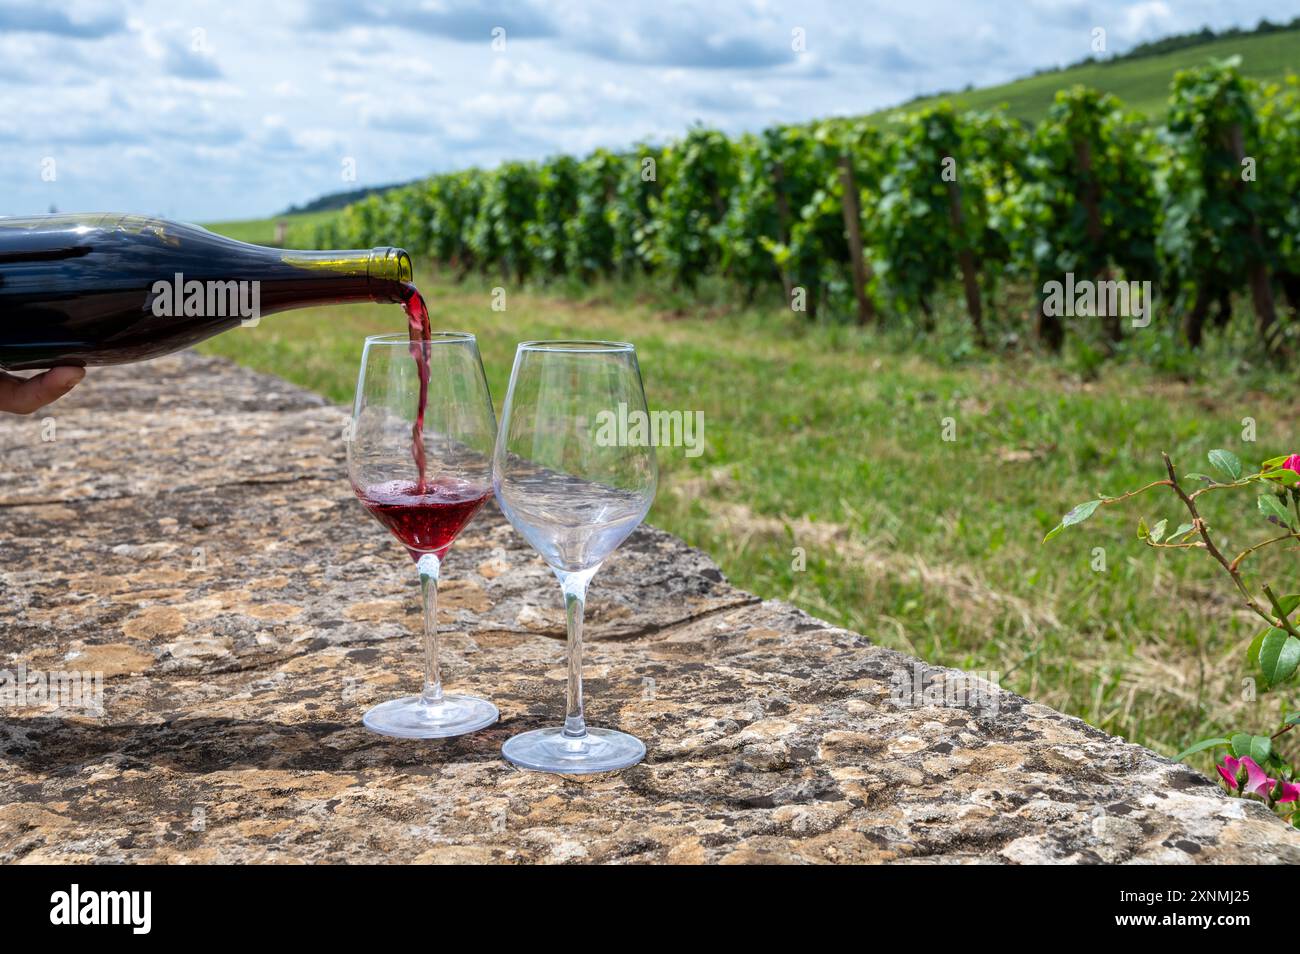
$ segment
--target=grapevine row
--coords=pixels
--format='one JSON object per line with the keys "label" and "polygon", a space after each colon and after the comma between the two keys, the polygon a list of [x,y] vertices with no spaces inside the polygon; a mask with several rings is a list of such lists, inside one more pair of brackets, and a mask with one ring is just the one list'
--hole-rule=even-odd
{"label": "grapevine row", "polygon": [[322,248],[401,244],[462,276],[475,270],[509,281],[661,275],[684,290],[713,274],[732,280],[748,299],[777,290],[796,312],[869,324],[908,316],[924,329],[932,324],[936,296],[950,288],[960,295],[974,340],[983,344],[1004,282],[1033,289],[1025,311],[1044,347],[1059,350],[1068,327],[1086,329],[1114,348],[1134,325],[1118,313],[1062,316],[1048,290],[1061,280],[1151,282],[1157,319],[1175,322],[1192,347],[1200,345],[1208,322],[1227,322],[1234,293],[1250,298],[1261,343],[1275,352],[1287,350],[1279,298],[1294,315],[1300,300],[1300,81],[1265,88],[1243,78],[1232,60],[1176,74],[1167,115],[1157,127],[1130,113],[1112,96],[1081,87],[1061,91],[1043,121],[1030,127],[1000,112],[960,113],[944,103],[885,124],[839,119],[733,137],[699,126],[668,146],[641,145],[622,153],[599,150],[580,160],[567,156],[440,175],[353,204],[300,240]]}

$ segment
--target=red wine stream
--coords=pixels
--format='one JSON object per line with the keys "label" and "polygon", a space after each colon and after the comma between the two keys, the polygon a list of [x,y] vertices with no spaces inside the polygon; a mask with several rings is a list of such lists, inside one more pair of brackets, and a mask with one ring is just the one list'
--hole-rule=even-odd
{"label": "red wine stream", "polygon": [[410,352],[416,363],[420,384],[416,417],[412,432],[412,454],[418,470],[417,493],[423,494],[426,486],[426,459],[423,435],[424,420],[427,405],[429,378],[429,353],[431,333],[430,319],[424,300],[414,285],[409,283],[405,286],[408,293],[403,305],[408,321]]}

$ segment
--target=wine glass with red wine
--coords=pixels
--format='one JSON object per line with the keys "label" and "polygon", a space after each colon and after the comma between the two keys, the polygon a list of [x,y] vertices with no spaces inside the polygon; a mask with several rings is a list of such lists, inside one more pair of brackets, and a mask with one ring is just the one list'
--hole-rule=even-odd
{"label": "wine glass with red wine", "polygon": [[366,337],[348,444],[349,475],[357,496],[368,511],[402,543],[415,563],[422,589],[424,610],[424,681],[421,693],[378,704],[365,713],[364,725],[380,734],[409,738],[437,738],[461,735],[494,724],[500,715],[492,702],[472,696],[445,693],[441,684],[435,598],[442,562],[456,537],[492,495],[491,468],[496,419],[474,335],[445,332],[417,334],[414,327],[411,334]]}
{"label": "wine glass with red wine", "polygon": [[646,441],[613,434],[609,420],[647,417],[647,406],[635,350],[630,343],[598,341],[536,341],[519,344],[496,446],[493,475],[496,498],[508,520],[546,561],[560,582],[567,617],[568,673],[566,714],[563,725],[525,732],[511,737],[503,746],[503,757],[520,768],[581,775],[625,768],[641,761],[646,750],[642,741],[622,731],[586,725],[582,684],[583,620],[588,585],[606,558],[631,534],[648,512],[656,492],[658,471],[654,448]]}

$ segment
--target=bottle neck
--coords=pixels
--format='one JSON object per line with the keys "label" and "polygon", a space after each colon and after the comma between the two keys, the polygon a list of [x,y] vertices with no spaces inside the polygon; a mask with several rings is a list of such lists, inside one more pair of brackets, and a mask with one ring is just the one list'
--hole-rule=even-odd
{"label": "bottle neck", "polygon": [[368,250],[334,250],[324,251],[286,250],[281,253],[281,262],[291,268],[303,281],[296,282],[298,295],[306,293],[325,301],[366,300],[383,303],[403,302],[409,298],[413,271],[411,259],[405,250],[393,247],[378,247]]}

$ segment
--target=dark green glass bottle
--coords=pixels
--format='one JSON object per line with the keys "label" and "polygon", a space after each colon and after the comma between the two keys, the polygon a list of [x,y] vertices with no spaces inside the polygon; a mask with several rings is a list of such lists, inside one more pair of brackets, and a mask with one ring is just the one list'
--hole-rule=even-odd
{"label": "dark green glass bottle", "polygon": [[62,214],[30,217],[0,217],[0,369],[15,370],[68,365],[117,364],[147,359],[181,349],[238,325],[255,325],[262,316],[293,308],[347,301],[404,302],[413,294],[411,257],[403,250],[389,247],[348,251],[298,251],[261,247],[220,236],[199,227],[144,216]]}

